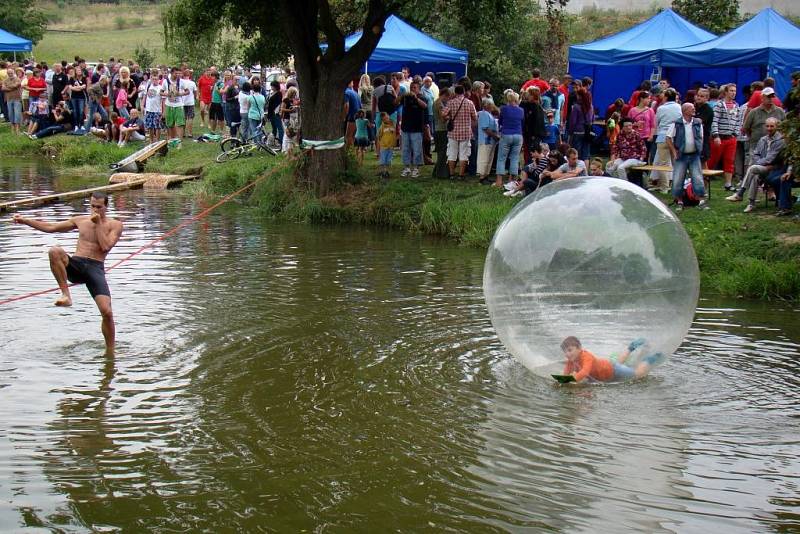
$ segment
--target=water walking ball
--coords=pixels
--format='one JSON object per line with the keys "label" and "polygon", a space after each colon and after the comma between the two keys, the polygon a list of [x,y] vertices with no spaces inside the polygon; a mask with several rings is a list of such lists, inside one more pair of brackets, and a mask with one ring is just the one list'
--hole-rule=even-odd
{"label": "water walking ball", "polygon": [[559,373],[565,361],[559,344],[567,336],[576,336],[585,348],[601,358],[618,356],[636,339],[645,340],[625,363],[631,365],[651,354],[661,353],[660,362],[674,353],[681,343],[692,322],[699,294],[699,273],[694,248],[681,223],[663,203],[639,187],[618,179],[594,177],[561,180],[540,188],[519,203],[500,224],[493,238],[486,257],[483,281],[485,299],[493,326],[508,351],[535,374]]}

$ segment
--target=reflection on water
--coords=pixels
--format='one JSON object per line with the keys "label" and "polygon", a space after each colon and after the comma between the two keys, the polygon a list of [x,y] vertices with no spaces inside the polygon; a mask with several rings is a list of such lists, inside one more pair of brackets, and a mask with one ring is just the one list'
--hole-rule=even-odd
{"label": "reflection on water", "polygon": [[[116,358],[104,359],[97,312],[84,289],[77,287],[72,310],[51,307],[51,294],[0,307],[0,531],[37,527],[45,531],[380,531],[384,530],[648,532],[743,532],[800,530],[798,479],[800,311],[787,305],[702,300],[694,324],[678,354],[643,382],[609,387],[560,388],[532,375],[508,357],[494,335],[481,294],[483,254],[442,241],[356,228],[326,228],[264,223],[245,210],[230,205],[109,274],[120,345]],[[0,227],[0,298],[51,287],[45,249],[57,243],[71,250],[77,236],[43,234],[3,223]],[[114,197],[111,211],[126,222],[126,232],[109,261],[121,258],[203,208],[174,194],[133,192]],[[63,218],[85,208],[84,201],[30,211],[43,219]],[[33,181],[22,177],[12,187],[29,188]]]}

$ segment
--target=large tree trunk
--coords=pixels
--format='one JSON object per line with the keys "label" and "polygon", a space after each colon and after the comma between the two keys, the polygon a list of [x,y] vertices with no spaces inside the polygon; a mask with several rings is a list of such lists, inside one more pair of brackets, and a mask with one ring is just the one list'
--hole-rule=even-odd
{"label": "large tree trunk", "polygon": [[[284,27],[292,49],[300,88],[301,110],[301,130],[304,139],[322,141],[338,139],[344,134],[343,116],[344,94],[348,81],[354,77],[374,49],[383,32],[383,26],[388,14],[387,6],[380,0],[370,0],[364,23],[362,38],[346,52],[344,48],[344,37],[336,24],[327,0],[281,0],[280,4],[283,14]],[[336,178],[345,170],[346,153],[344,149],[309,151],[298,169],[298,184],[307,186],[321,196],[329,192]],[[328,47],[323,55],[319,46],[319,34],[320,30],[327,38]]]}

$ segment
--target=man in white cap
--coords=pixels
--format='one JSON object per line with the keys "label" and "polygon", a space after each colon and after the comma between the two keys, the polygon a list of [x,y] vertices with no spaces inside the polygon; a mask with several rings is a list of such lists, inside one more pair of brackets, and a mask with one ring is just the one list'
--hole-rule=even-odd
{"label": "man in white cap", "polygon": [[[752,154],[758,144],[758,142],[766,133],[766,121],[770,118],[774,118],[779,122],[785,119],[785,113],[782,108],[775,105],[773,100],[775,95],[774,89],[770,87],[765,87],[761,92],[761,105],[749,112],[745,118],[743,128],[745,133],[749,138],[749,148],[748,153]],[[752,163],[748,161],[748,166]]]}

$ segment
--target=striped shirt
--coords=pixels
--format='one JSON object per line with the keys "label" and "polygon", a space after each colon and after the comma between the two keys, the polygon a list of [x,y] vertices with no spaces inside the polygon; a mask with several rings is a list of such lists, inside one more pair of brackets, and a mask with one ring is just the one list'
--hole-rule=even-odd
{"label": "striped shirt", "polygon": [[739,132],[741,127],[740,110],[739,106],[734,101],[732,107],[726,106],[725,100],[719,100],[714,108],[714,117],[712,122],[711,131],[712,137],[723,136],[736,136]]}

